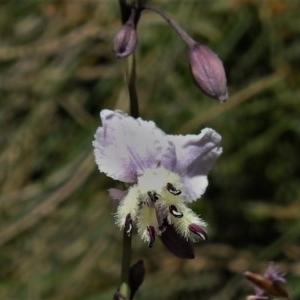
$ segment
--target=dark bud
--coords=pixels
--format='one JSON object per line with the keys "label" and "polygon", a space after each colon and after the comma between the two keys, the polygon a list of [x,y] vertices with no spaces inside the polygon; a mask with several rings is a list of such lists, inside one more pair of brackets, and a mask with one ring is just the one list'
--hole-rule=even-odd
{"label": "dark bud", "polygon": [[169,208],[170,213],[175,217],[177,218],[181,218],[183,217],[183,213],[177,210],[176,206],[175,205],[171,205]]}
{"label": "dark bud", "polygon": [[142,283],[144,279],[145,275],[145,269],[144,265],[143,260],[139,260],[138,262],[131,266],[129,276],[129,284],[131,293],[130,294],[130,299],[134,299],[133,298],[136,292]]}
{"label": "dark bud", "polygon": [[196,256],[194,256],[194,251],[193,244],[191,240],[179,235],[175,228],[171,225],[167,224],[165,227],[160,238],[165,247],[176,256],[181,258],[188,259],[192,259]]}
{"label": "dark bud", "polygon": [[130,215],[129,213],[126,217],[124,229],[125,233],[129,236],[130,236],[133,228],[133,223]]}
{"label": "dark bud", "polygon": [[168,191],[168,192],[174,195],[179,195],[181,194],[181,190],[175,188],[173,184],[169,183],[168,182],[166,187]]}
{"label": "dark bud", "polygon": [[148,244],[149,248],[153,248],[152,247],[155,241],[155,230],[153,226],[149,226],[148,225],[147,230],[149,237],[149,242]]}
{"label": "dark bud", "polygon": [[206,240],[208,239],[206,231],[203,231],[205,230],[198,225],[193,223],[189,225],[189,230],[200,237],[201,239]]}
{"label": "dark bud", "polygon": [[137,43],[136,21],[136,9],[132,7],[131,12],[131,13],[127,21],[126,21],[115,35],[113,43],[113,49],[115,53],[115,55],[119,58],[124,58],[128,56],[133,53],[136,47]]}
{"label": "dark bud", "polygon": [[226,76],[222,61],[219,58],[211,49],[204,45],[195,43],[189,47],[189,62],[192,74],[195,82],[204,93],[209,97],[214,98],[222,102],[227,100],[228,96],[227,85],[226,80]]}

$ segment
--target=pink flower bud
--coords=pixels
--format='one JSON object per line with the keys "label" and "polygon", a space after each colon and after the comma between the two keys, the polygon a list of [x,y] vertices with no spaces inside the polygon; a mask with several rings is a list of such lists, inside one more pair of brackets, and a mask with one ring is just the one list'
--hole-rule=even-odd
{"label": "pink flower bud", "polygon": [[114,38],[113,47],[113,49],[115,53],[118,58],[122,58],[126,57],[131,54],[135,50],[137,43],[137,36],[135,26],[132,22],[126,22],[126,23],[122,25],[122,26],[116,34]]}
{"label": "pink flower bud", "polygon": [[116,34],[114,38],[113,44],[113,48],[115,53],[118,58],[124,58],[133,53],[136,47],[137,43],[137,38],[136,25],[138,21],[140,13],[134,8],[131,8],[130,14],[127,20],[122,26]]}
{"label": "pink flower bud", "polygon": [[226,81],[226,76],[222,61],[219,58],[211,49],[206,46],[196,43],[191,45],[189,49],[189,61],[192,74],[196,83],[204,93],[208,96],[219,100],[222,102],[227,100],[228,96]]}

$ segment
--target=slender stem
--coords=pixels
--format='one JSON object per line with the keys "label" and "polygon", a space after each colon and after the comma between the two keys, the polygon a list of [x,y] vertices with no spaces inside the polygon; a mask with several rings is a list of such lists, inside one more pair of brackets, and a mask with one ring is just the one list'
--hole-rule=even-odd
{"label": "slender stem", "polygon": [[139,117],[139,109],[137,92],[136,87],[136,64],[135,53],[134,53],[127,58],[128,63],[127,70],[127,81],[129,94],[130,102],[130,115],[136,118]]}
{"label": "slender stem", "polygon": [[119,0],[119,4],[121,15],[121,19],[123,25],[126,21],[129,15],[130,11],[131,10],[127,7],[129,7],[126,0]]}
{"label": "slender stem", "polygon": [[142,8],[145,9],[152,11],[156,13],[162,17],[175,31],[186,44],[189,47],[193,47],[197,42],[189,36],[185,30],[173,19],[160,10],[154,7],[147,5],[143,5]]}
{"label": "slender stem", "polygon": [[[130,299],[130,295],[131,293],[129,284],[130,276],[131,259],[132,249],[132,234],[128,235],[128,234],[124,228],[123,235],[122,254],[121,277],[121,282],[118,291],[114,296],[114,299],[121,300],[126,300]],[[129,93],[130,105],[130,114],[134,117],[139,117],[139,112],[138,99],[136,87],[136,66],[135,55],[133,52],[127,59],[127,68],[126,77],[127,85]],[[126,0],[119,0],[119,4],[121,12],[121,16],[123,24],[128,15],[128,5]]]}
{"label": "slender stem", "polygon": [[[117,299],[129,299],[131,291],[130,290],[129,281],[131,261],[131,250],[132,234],[128,234],[124,228],[123,234],[122,257],[121,282],[117,297]],[[135,58],[134,53],[127,58],[128,63],[127,72],[127,83],[129,92],[130,104],[130,114],[134,117],[138,117],[139,115],[138,101],[135,81],[136,75],[136,71]]]}

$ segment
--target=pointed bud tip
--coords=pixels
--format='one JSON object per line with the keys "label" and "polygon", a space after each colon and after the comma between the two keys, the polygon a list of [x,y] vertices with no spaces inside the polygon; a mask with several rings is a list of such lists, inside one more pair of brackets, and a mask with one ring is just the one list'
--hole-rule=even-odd
{"label": "pointed bud tip", "polygon": [[222,103],[226,102],[228,99],[229,95],[228,94],[228,90],[226,89],[225,93],[221,95],[218,96],[217,99],[218,100]]}
{"label": "pointed bud tip", "polygon": [[133,299],[136,292],[139,288],[143,281],[145,276],[145,269],[144,265],[143,260],[140,260],[131,266],[129,276],[129,284],[131,293],[130,298],[131,299]]}

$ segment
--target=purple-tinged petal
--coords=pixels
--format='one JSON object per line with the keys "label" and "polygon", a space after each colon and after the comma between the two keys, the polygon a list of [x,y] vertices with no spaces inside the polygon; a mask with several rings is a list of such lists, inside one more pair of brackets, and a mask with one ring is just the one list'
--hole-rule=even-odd
{"label": "purple-tinged petal", "polygon": [[248,271],[247,270],[244,274],[245,278],[251,282],[255,287],[255,291],[258,296],[269,295],[288,298],[288,293],[285,288],[284,288],[276,281],[271,280],[267,278],[266,277],[256,273]]}
{"label": "purple-tinged petal", "polygon": [[275,262],[270,262],[269,266],[264,275],[264,277],[272,281],[277,282],[285,283],[286,281],[285,277],[285,273],[280,271],[278,267],[273,263]]}
{"label": "purple-tinged petal", "polygon": [[162,233],[160,237],[162,242],[166,248],[176,256],[187,259],[192,259],[195,257],[194,252],[193,244],[191,240],[185,238],[178,233],[173,226],[168,224],[164,224],[164,227]]}
{"label": "purple-tinged petal", "polygon": [[171,142],[175,145],[177,160],[176,170],[181,173],[186,173],[191,176],[198,175],[207,175],[213,166],[215,161],[222,152],[222,149],[220,145],[221,140],[221,136],[214,130],[209,128],[205,128],[197,135],[169,135],[168,137]]}
{"label": "purple-tinged petal", "polygon": [[196,200],[202,196],[206,190],[206,189],[208,185],[208,180],[206,175],[201,175],[192,177],[185,176],[182,178],[184,187],[183,192],[183,193],[187,202],[191,202]]}
{"label": "purple-tinged petal", "polygon": [[103,126],[98,128],[93,142],[95,158],[97,164],[100,171],[105,173],[112,178],[118,180],[129,183],[137,181],[137,177],[142,174],[145,169],[156,167],[164,160],[163,165],[174,165],[174,146],[168,140],[166,135],[163,131],[156,127],[155,123],[151,121],[143,121],[141,118],[135,119],[119,111],[103,110],[100,114]]}
{"label": "purple-tinged petal", "polygon": [[109,190],[108,188],[109,195],[111,199],[115,202],[119,202],[121,200],[127,195],[128,191],[126,190],[122,190],[115,188],[110,188]]}
{"label": "purple-tinged petal", "polygon": [[196,200],[198,198],[204,193],[208,184],[206,176],[213,166],[217,158],[222,152],[222,147],[220,146],[221,136],[215,131],[209,128],[205,128],[197,135],[184,135],[186,136],[179,135],[175,136],[169,135],[168,138],[175,146],[177,159],[177,164],[175,169],[183,178],[186,189],[185,193],[190,201]]}

